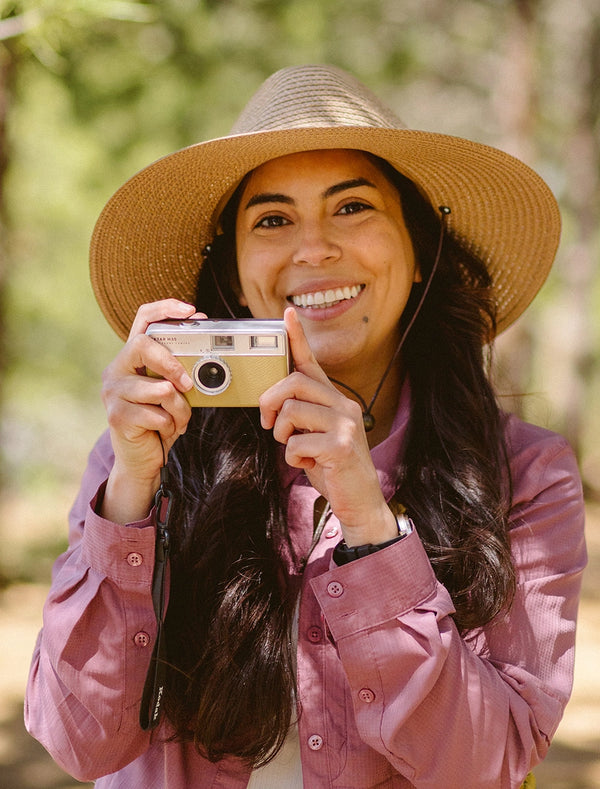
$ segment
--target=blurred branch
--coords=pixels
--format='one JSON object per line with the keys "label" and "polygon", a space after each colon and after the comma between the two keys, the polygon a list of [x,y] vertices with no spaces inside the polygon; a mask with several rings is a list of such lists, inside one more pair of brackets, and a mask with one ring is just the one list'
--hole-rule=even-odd
{"label": "blurred branch", "polygon": [[[9,162],[9,155],[8,132],[7,128],[9,112],[12,106],[16,68],[16,61],[7,45],[0,48],[0,412],[4,404],[4,385],[6,361],[5,345],[6,325],[5,296],[9,270],[8,261],[8,223],[6,214],[5,175]],[[0,462],[0,488],[2,488],[4,479],[4,466]]]}
{"label": "blurred branch", "polygon": [[157,11],[146,5],[125,0],[98,0],[94,2],[83,0],[58,0],[53,4],[47,4],[44,11],[38,8],[29,9],[19,14],[5,18],[0,20],[0,42],[23,35],[39,27],[49,21],[60,21],[66,25],[71,24],[79,18],[81,25],[89,23],[90,18],[147,23],[153,21],[157,15]]}
{"label": "blurred branch", "polygon": [[35,10],[31,10],[19,15],[0,20],[0,41],[4,41],[21,35],[35,27],[40,23],[41,17],[40,13]]}

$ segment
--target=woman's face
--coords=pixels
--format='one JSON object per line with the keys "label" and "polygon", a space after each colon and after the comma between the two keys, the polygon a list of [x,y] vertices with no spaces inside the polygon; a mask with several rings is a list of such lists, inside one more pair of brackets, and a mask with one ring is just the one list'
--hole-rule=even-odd
{"label": "woman's face", "polygon": [[266,163],[250,174],[241,197],[236,224],[236,246],[242,305],[247,306],[255,318],[281,318],[286,307],[294,305],[316,359],[331,376],[386,366],[399,340],[399,321],[414,282],[420,279],[396,189],[366,154],[351,149],[295,153]]}

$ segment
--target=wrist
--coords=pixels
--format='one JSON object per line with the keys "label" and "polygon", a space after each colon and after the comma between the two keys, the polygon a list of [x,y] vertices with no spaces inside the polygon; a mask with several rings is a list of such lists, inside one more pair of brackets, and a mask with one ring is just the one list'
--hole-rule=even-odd
{"label": "wrist", "polygon": [[145,519],[152,509],[155,495],[160,483],[160,476],[150,479],[137,479],[127,475],[121,474],[114,468],[109,475],[99,513],[106,520],[123,525]]}
{"label": "wrist", "polygon": [[[353,547],[368,544],[378,544],[386,542],[398,535],[398,525],[395,517],[395,513],[383,499],[381,506],[369,510],[365,513],[353,515],[353,525],[349,525],[345,520],[341,522],[342,533],[345,544],[349,547]],[[399,512],[403,511],[402,507]]]}
{"label": "wrist", "polygon": [[382,542],[348,546],[344,539],[335,547],[333,555],[334,562],[339,566],[364,557],[370,555],[402,540],[411,534],[414,529],[414,525],[411,519],[403,513],[394,516],[396,524],[396,534],[391,538]]}

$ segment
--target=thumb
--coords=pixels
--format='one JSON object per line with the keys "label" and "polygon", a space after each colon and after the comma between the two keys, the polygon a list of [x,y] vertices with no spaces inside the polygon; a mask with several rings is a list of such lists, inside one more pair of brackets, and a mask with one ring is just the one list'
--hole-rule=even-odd
{"label": "thumb", "polygon": [[294,308],[290,307],[284,311],[284,320],[290,344],[290,348],[296,370],[315,380],[329,383],[329,379],[318,363],[311,349],[303,329],[302,325]]}

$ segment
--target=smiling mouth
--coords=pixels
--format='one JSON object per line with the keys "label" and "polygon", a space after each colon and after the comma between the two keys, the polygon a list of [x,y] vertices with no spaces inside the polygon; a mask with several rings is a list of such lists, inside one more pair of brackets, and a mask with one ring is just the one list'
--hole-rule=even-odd
{"label": "smiling mouth", "polygon": [[343,301],[355,299],[361,293],[365,286],[361,285],[345,286],[345,287],[292,295],[288,299],[294,306],[303,308],[324,309],[328,307],[334,306]]}

